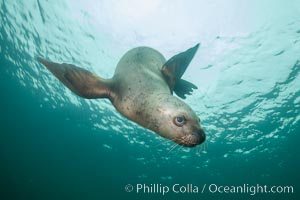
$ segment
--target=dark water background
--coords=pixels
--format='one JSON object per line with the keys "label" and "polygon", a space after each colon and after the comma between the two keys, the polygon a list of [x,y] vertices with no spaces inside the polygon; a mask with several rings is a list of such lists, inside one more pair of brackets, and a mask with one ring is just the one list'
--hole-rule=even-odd
{"label": "dark water background", "polygon": [[[120,1],[114,4],[109,1],[70,1],[55,3],[48,1],[9,1],[1,0],[0,59],[0,112],[0,199],[163,199],[162,194],[145,194],[125,193],[124,185],[141,183],[152,184],[157,183],[170,186],[176,183],[184,185],[191,183],[200,186],[204,184],[235,185],[290,185],[294,187],[294,194],[260,194],[252,196],[248,194],[167,194],[164,199],[295,199],[299,198],[299,176],[300,90],[300,1],[283,2],[263,1],[240,2],[236,1],[212,2],[208,4],[201,1],[173,2],[163,1]],[[200,117],[207,134],[207,142],[199,148],[190,149],[177,147],[172,151],[173,144],[130,122],[118,114],[107,100],[85,100],[77,97],[67,90],[35,60],[37,55],[61,62],[69,62],[93,71],[104,77],[110,77],[120,57],[129,49],[136,46],[145,45],[159,49],[167,58],[191,46],[197,42],[201,42],[201,47],[184,77],[200,87],[187,101]],[[171,11],[176,11],[176,15],[168,16]]]}

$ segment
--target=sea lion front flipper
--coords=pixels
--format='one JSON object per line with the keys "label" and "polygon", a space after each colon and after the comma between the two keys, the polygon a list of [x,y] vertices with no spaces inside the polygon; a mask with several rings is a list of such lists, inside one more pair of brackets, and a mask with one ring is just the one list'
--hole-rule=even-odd
{"label": "sea lion front flipper", "polygon": [[186,93],[188,96],[193,90],[197,88],[195,85],[182,79],[181,78],[188,66],[195,54],[199,46],[199,42],[198,44],[191,48],[170,58],[163,66],[161,70],[161,71],[171,90],[175,92],[179,97],[184,98],[185,98]]}
{"label": "sea lion front flipper", "polygon": [[191,95],[194,89],[198,89],[199,88],[195,85],[194,84],[182,79],[180,79],[178,83],[175,86],[174,91],[178,97],[183,98],[181,99],[185,99],[187,97],[184,95]]}
{"label": "sea lion front flipper", "polygon": [[112,84],[110,80],[103,79],[94,74],[89,71],[76,66],[71,64],[65,64],[67,63],[60,64],[48,61],[44,59],[39,57],[38,60],[40,62],[55,76],[67,87],[73,92],[78,95],[84,98],[92,99],[99,98],[111,98],[111,92]]}

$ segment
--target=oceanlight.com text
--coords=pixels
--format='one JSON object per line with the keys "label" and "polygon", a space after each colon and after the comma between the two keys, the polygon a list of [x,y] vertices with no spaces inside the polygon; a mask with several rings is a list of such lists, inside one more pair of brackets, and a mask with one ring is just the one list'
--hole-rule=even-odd
{"label": "oceanlight.com text", "polygon": [[125,192],[133,192],[137,194],[158,194],[165,195],[169,193],[192,194],[202,194],[206,193],[217,194],[247,194],[252,196],[258,194],[294,194],[294,186],[279,186],[281,185],[273,186],[264,185],[258,184],[254,185],[244,184],[238,185],[234,185],[228,186],[230,185],[206,184],[201,185],[189,184],[180,184],[176,183],[172,185],[167,185],[155,183],[151,184],[138,183],[134,185],[128,183],[125,187]]}

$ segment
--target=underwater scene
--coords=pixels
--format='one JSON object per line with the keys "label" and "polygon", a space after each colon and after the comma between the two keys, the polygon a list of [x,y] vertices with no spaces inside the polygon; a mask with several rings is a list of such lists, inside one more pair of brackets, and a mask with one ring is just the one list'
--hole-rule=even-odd
{"label": "underwater scene", "polygon": [[[58,1],[40,0],[0,0],[0,118],[0,200],[83,199],[87,200],[108,199],[300,199],[300,161],[299,157],[300,125],[300,1],[255,0],[251,1],[227,0],[222,1],[184,0],[62,0]],[[79,97],[66,87],[38,61],[39,57],[59,63],[73,64],[107,79],[113,76],[117,65],[124,54],[135,47],[145,46],[153,48],[162,54],[167,60],[199,43],[199,47],[182,77],[199,88],[183,100],[196,114],[206,135],[205,142],[193,147],[183,146],[139,125],[123,116],[108,99],[87,99]],[[120,77],[134,77],[133,71],[121,73]],[[135,103],[146,101],[151,104],[157,99],[146,100],[141,96]]]}

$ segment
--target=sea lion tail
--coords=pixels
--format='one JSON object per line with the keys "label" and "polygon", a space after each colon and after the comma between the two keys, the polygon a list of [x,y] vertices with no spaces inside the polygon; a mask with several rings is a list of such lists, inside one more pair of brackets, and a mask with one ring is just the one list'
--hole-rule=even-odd
{"label": "sea lion tail", "polygon": [[110,79],[103,79],[89,71],[71,64],[62,63],[62,64],[52,62],[44,59],[38,56],[38,61],[40,62],[55,76],[67,87],[73,92],[78,95],[84,98],[90,99],[101,98],[108,98],[112,100],[113,96],[112,87],[113,89],[113,81]]}

